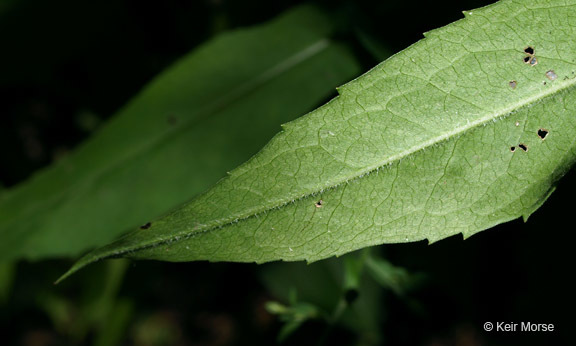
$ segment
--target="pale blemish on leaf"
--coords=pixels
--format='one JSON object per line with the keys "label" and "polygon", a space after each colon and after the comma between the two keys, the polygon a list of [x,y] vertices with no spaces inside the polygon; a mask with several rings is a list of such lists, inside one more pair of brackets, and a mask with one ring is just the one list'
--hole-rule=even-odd
{"label": "pale blemish on leaf", "polygon": [[534,56],[527,56],[523,58],[523,61],[531,66],[535,66],[538,62],[536,57]]}
{"label": "pale blemish on leaf", "polygon": [[513,80],[509,82],[509,85],[511,89],[515,89],[517,86],[517,81]]}
{"label": "pale blemish on leaf", "polygon": [[553,80],[557,79],[557,74],[553,71],[555,70],[550,70],[545,73],[545,74],[548,79],[553,81]]}

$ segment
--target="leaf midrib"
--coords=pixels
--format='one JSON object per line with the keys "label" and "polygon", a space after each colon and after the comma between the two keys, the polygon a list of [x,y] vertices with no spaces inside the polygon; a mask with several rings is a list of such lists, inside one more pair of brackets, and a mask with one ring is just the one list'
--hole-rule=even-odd
{"label": "leaf midrib", "polygon": [[[376,164],[369,166],[353,175],[337,178],[335,183],[328,184],[314,188],[312,192],[307,192],[288,196],[279,200],[276,204],[269,206],[252,208],[240,214],[236,214],[226,219],[221,219],[205,224],[200,229],[187,230],[165,237],[161,236],[148,242],[140,243],[132,247],[126,247],[122,250],[114,252],[114,256],[158,246],[175,241],[186,239],[229,226],[266,213],[272,210],[282,208],[288,205],[313,196],[324,191],[337,188],[344,183],[360,179],[388,165],[392,164],[418,152],[437,145],[499,119],[507,117],[521,110],[532,106],[547,99],[551,98],[576,86],[576,78],[572,77],[564,83],[559,82],[555,86],[551,86],[544,91],[526,98],[524,102],[518,102],[502,109],[502,110],[469,123],[423,142]],[[99,259],[111,256],[103,254]]]}

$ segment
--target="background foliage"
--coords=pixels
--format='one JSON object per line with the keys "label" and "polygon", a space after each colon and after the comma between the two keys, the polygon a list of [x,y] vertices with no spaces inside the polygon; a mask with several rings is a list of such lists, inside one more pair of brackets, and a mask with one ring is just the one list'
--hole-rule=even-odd
{"label": "background foliage", "polygon": [[[548,202],[525,224],[516,220],[462,241],[460,235],[429,246],[424,243],[384,246],[336,260],[323,261],[309,266],[301,263],[275,263],[263,265],[190,263],[178,264],[113,261],[98,264],[56,287],[51,284],[71,263],[69,259],[46,256],[42,261],[6,260],[0,264],[1,339],[3,344],[44,345],[75,344],[194,345],[269,344],[286,333],[286,326],[304,316],[298,330],[284,339],[287,344],[311,343],[321,338],[350,287],[360,295],[327,336],[326,344],[434,344],[445,345],[512,344],[540,344],[563,338],[574,320],[571,314],[573,284],[569,284],[571,242],[574,238],[568,215],[575,176],[570,172]],[[87,1],[4,1],[0,7],[0,41],[3,53],[0,57],[0,115],[0,184],[8,189],[26,180],[35,171],[61,159],[97,129],[161,71],[199,45],[230,29],[264,23],[305,1],[167,1],[151,4],[140,1]],[[364,72],[392,52],[399,51],[422,37],[422,33],[463,17],[460,11],[487,4],[481,1],[431,2],[315,1],[337,28],[330,36],[352,54]],[[501,320],[555,323],[559,331],[551,335],[489,334],[482,330],[483,322]],[[358,283],[345,280],[361,256],[369,256]],[[277,300],[289,311],[277,306],[278,318],[266,311],[266,301]],[[310,111],[326,101],[329,97],[308,105]]]}

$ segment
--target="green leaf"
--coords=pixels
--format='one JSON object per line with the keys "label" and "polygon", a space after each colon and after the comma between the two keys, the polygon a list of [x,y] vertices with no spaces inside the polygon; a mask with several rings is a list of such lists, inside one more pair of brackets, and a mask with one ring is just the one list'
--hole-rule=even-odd
{"label": "green leaf", "polygon": [[387,59],[393,53],[389,49],[384,46],[374,37],[368,33],[360,29],[355,30],[355,34],[358,39],[359,43],[365,48],[367,52],[371,54],[377,61],[381,61]]}
{"label": "green leaf", "polygon": [[[109,257],[179,261],[205,260],[250,262],[318,260],[376,244],[409,242],[427,239],[432,242],[460,233],[467,237],[493,226],[522,216],[526,218],[547,198],[555,183],[574,162],[576,146],[576,78],[576,2],[562,0],[508,1],[465,13],[465,18],[443,28],[427,33],[425,38],[339,89],[340,96],[313,112],[291,123],[254,157],[208,191],[180,209],[153,223],[148,229],[138,230],[81,258],[65,276],[92,262]],[[526,46],[534,47],[537,64],[531,65],[524,62]],[[538,135],[541,128],[547,130],[545,140]]]}
{"label": "green leaf", "polygon": [[322,315],[317,307],[308,303],[295,303],[290,306],[285,306],[277,302],[271,301],[266,304],[266,309],[269,313],[278,315],[284,323],[285,322],[278,335],[277,341],[280,343],[284,341],[299,328],[302,324],[308,320],[315,319]]}
{"label": "green leaf", "polygon": [[[304,303],[314,306],[323,313],[316,316],[322,318],[328,323],[341,325],[356,332],[363,339],[380,340],[381,316],[383,312],[381,298],[383,292],[377,284],[366,275],[362,275],[362,267],[369,255],[367,249],[362,251],[348,254],[338,259],[333,258],[308,265],[302,262],[284,263],[269,263],[261,266],[259,272],[262,283],[271,294],[282,301],[291,303],[289,307],[273,302],[267,303],[267,311],[282,316],[290,316],[296,305]],[[355,300],[351,303],[347,301],[348,293],[352,288],[358,294]],[[292,329],[293,325],[285,325],[284,329]],[[283,318],[286,323],[294,319]],[[317,336],[321,335],[323,331],[318,331]],[[342,316],[334,316],[337,312]]]}
{"label": "green leaf", "polygon": [[408,290],[409,291],[420,285],[424,279],[424,275],[411,273],[406,268],[395,266],[385,259],[377,256],[371,255],[366,258],[366,266],[372,278],[383,287],[389,289],[399,296],[404,296]]}
{"label": "green leaf", "polygon": [[204,191],[224,176],[226,172],[249,158],[277,132],[280,124],[314,108],[328,97],[335,87],[359,73],[359,68],[353,56],[342,46],[330,39],[333,29],[327,18],[311,7],[300,7],[272,22],[258,27],[238,30],[219,36],[177,62],[148,85],[110,121],[72,155],[40,173],[24,184],[0,196],[0,259],[29,258],[36,259],[49,256],[77,255],[81,251],[108,243],[124,232],[164,214]]}

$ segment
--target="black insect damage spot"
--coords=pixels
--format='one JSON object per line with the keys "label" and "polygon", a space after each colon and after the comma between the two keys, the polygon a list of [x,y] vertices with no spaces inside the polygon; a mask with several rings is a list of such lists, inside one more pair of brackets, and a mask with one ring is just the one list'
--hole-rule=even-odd
{"label": "black insect damage spot", "polygon": [[510,149],[511,152],[515,152],[516,151],[516,147],[515,146],[511,146]]}
{"label": "black insect damage spot", "polygon": [[537,133],[539,137],[543,140],[546,138],[549,132],[547,129],[540,128],[542,129],[539,129]]}
{"label": "black insect damage spot", "polygon": [[324,200],[319,200],[319,201],[315,203],[316,208],[321,208],[324,202],[322,201]]}
{"label": "black insect damage spot", "polygon": [[523,58],[523,61],[531,66],[535,66],[537,64],[537,60],[536,57],[532,56],[527,56]]}
{"label": "black insect damage spot", "polygon": [[527,150],[528,152],[528,147],[524,144],[522,143],[518,145],[519,148],[526,152]]}
{"label": "black insect damage spot", "polygon": [[517,86],[517,81],[513,80],[509,82],[509,87],[510,85],[511,89],[515,89]]}
{"label": "black insect damage spot", "polygon": [[151,222],[149,222],[145,224],[141,226],[140,225],[140,229],[149,229],[151,226]]}
{"label": "black insect damage spot", "polygon": [[537,64],[537,60],[535,56],[535,51],[534,47],[530,46],[526,46],[528,47],[524,48],[524,52],[526,55],[523,59],[523,61],[531,66],[535,66]]}

